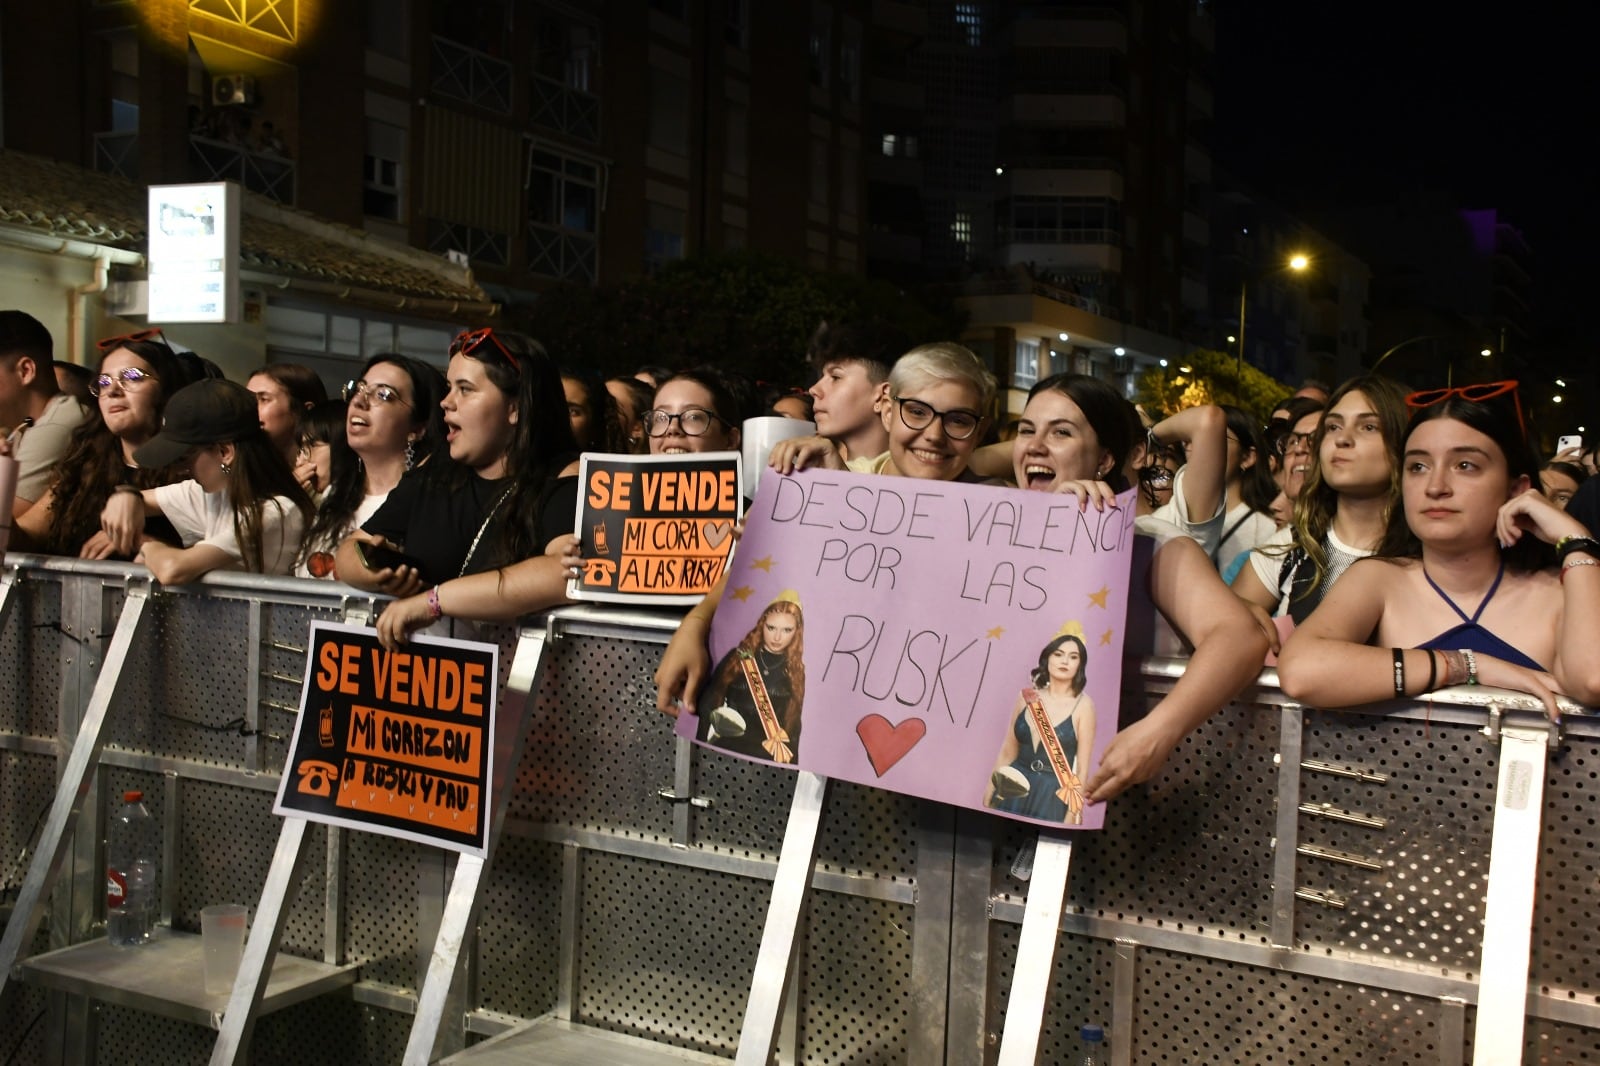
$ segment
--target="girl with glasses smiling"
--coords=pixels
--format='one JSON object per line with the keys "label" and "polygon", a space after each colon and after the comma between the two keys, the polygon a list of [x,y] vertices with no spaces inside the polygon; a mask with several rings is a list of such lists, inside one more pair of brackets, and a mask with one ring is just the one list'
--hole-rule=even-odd
{"label": "girl with glasses smiling", "polygon": [[[157,329],[99,341],[101,359],[89,386],[95,401],[86,419],[73,433],[66,453],[57,463],[50,486],[30,510],[15,519],[11,542],[12,548],[93,559],[131,559],[135,549],[115,544],[102,528],[101,512],[118,486],[146,489],[182,480],[186,473],[181,463],[167,469],[145,470],[134,461],[133,452],[158,432],[167,397],[190,382],[185,367]],[[175,545],[179,540],[177,532],[160,514],[152,514],[145,522],[144,535]]]}
{"label": "girl with glasses smiling", "polygon": [[887,451],[877,456],[843,459],[835,442],[823,437],[807,437],[781,442],[772,451],[768,465],[785,474],[810,466],[938,480],[981,481],[967,467],[989,424],[987,413],[995,393],[996,381],[972,351],[954,342],[940,342],[916,347],[896,361],[889,375],[889,399],[879,412],[889,440]]}

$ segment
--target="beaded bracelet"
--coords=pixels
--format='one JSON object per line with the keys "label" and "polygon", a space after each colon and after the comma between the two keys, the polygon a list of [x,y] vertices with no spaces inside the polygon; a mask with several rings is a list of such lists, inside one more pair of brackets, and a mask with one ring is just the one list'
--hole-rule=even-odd
{"label": "beaded bracelet", "polygon": [[1569,557],[1562,565],[1559,577],[1560,582],[1564,583],[1565,576],[1568,570],[1582,566],[1600,566],[1600,561],[1591,558],[1575,557]]}
{"label": "beaded bracelet", "polygon": [[442,617],[444,613],[439,598],[439,590],[440,586],[436,585],[429,590],[426,601],[431,618],[436,620]]}
{"label": "beaded bracelet", "polygon": [[1460,653],[1465,662],[1467,670],[1467,684],[1471,686],[1479,685],[1478,673],[1475,652],[1470,649],[1460,649]]}

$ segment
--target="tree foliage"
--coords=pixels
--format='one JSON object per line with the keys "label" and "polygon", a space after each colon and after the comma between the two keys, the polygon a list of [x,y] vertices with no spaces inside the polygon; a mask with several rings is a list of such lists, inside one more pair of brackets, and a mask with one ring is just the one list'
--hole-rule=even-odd
{"label": "tree foliage", "polygon": [[1217,351],[1196,348],[1182,364],[1147,370],[1141,374],[1136,382],[1137,399],[1148,412],[1169,415],[1189,406],[1212,403],[1230,404],[1243,408],[1264,425],[1274,406],[1292,394],[1292,389],[1252,366],[1244,364],[1242,376],[1238,374],[1236,356]]}
{"label": "tree foliage", "polygon": [[790,260],[758,253],[738,252],[694,257],[671,264],[653,276],[601,288],[565,284],[547,292],[511,324],[540,339],[563,365],[593,368],[609,376],[652,363],[675,369],[708,362],[759,380],[791,385],[807,385],[812,377],[805,360],[807,341],[822,321],[879,319],[897,327],[914,343],[960,336],[962,317],[950,302],[938,306],[888,284],[850,275],[820,272]]}

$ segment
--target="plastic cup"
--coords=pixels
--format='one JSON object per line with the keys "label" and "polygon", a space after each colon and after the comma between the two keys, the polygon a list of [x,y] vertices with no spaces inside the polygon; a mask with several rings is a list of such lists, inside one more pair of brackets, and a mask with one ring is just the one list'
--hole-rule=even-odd
{"label": "plastic cup", "polygon": [[231,991],[242,958],[247,922],[247,908],[241,904],[217,904],[202,908],[201,918],[204,965],[204,986],[206,994],[225,994]]}

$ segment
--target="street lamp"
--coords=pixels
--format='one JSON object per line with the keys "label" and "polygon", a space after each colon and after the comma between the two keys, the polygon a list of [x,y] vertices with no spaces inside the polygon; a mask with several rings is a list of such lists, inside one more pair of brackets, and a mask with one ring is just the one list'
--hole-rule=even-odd
{"label": "street lamp", "polygon": [[[1242,368],[1246,339],[1246,320],[1248,287],[1251,279],[1247,276],[1241,283],[1238,341],[1238,350],[1236,360],[1236,389],[1242,397]],[[1297,273],[1303,273],[1310,265],[1310,259],[1305,253],[1294,253],[1283,265],[1271,269],[1257,276],[1254,280],[1259,281],[1273,274],[1286,270]]]}

